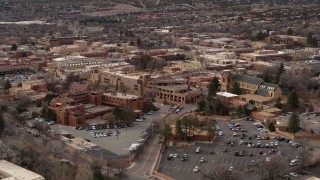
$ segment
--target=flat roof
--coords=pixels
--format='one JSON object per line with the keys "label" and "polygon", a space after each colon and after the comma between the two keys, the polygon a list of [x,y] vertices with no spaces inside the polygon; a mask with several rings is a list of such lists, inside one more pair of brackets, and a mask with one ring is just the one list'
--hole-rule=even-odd
{"label": "flat roof", "polygon": [[245,95],[240,95],[241,98],[244,98],[248,100],[252,100],[258,102],[267,102],[273,99],[271,98],[273,97],[266,97],[253,94],[243,94]]}
{"label": "flat roof", "polygon": [[216,94],[220,96],[227,97],[237,97],[238,95],[226,92],[217,92]]}
{"label": "flat roof", "polygon": [[46,179],[42,176],[26,169],[16,165],[8,161],[4,160],[0,160],[0,174],[5,176],[5,177],[0,179],[9,180],[44,180]]}
{"label": "flat roof", "polygon": [[138,96],[132,95],[130,94],[116,93],[104,93],[104,95],[112,97],[116,97],[124,99],[136,99],[140,97]]}

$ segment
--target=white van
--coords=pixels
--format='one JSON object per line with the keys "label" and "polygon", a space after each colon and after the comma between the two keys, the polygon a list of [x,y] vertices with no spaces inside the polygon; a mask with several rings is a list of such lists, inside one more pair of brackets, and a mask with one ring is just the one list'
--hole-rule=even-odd
{"label": "white van", "polygon": [[196,153],[200,153],[200,147],[197,147],[196,149]]}

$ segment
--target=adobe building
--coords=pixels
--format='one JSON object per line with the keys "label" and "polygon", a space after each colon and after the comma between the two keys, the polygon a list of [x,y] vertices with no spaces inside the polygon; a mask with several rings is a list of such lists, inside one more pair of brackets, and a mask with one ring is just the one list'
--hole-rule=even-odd
{"label": "adobe building", "polygon": [[[148,74],[138,72],[134,73],[126,73],[119,71],[109,71],[108,70],[101,72],[99,75],[99,79],[98,81],[100,85],[106,86],[110,87],[110,91],[120,92],[124,92],[123,88],[125,88],[127,94],[131,94],[137,96],[144,96],[144,88],[147,82],[150,78],[150,75]],[[93,77],[96,74],[92,74]]]}
{"label": "adobe building", "polygon": [[235,82],[239,83],[241,92],[240,96],[242,100],[245,100],[246,102],[253,101],[255,106],[256,105],[260,106],[278,98],[282,96],[282,91],[278,85],[270,83],[266,83],[260,78],[244,75],[237,74],[233,74],[230,70],[226,70],[222,72],[221,77],[221,91],[224,92],[230,92],[232,87],[232,84]]}
{"label": "adobe building", "polygon": [[284,60],[291,60],[291,56],[287,53],[282,51],[268,50],[257,50],[252,53],[244,53],[240,55],[240,59],[241,59],[245,60],[249,62],[263,61],[267,61]]}
{"label": "adobe building", "polygon": [[202,97],[202,94],[200,90],[196,89],[192,89],[188,86],[173,85],[171,86],[159,86],[155,87],[155,95],[154,97],[156,101],[159,101],[164,103],[168,103],[177,105],[184,104],[195,103],[199,101]]}
{"label": "adobe building", "polygon": [[113,107],[117,106],[122,108],[129,109],[133,111],[143,110],[144,101],[143,97],[126,94],[118,93],[106,93],[91,91],[92,92],[80,91],[75,91],[69,94],[65,94],[58,98],[56,98],[49,104],[49,108],[50,108],[56,113],[57,117],[57,123],[60,124],[72,126],[82,125],[85,124],[85,121],[91,119],[102,116],[108,113],[112,112]]}

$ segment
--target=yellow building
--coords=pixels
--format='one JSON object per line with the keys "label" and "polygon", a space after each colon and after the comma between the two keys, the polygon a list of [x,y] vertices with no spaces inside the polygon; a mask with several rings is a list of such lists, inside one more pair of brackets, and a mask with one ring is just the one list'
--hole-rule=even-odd
{"label": "yellow building", "polygon": [[278,98],[282,96],[282,91],[278,85],[270,83],[265,82],[260,78],[244,75],[234,74],[229,70],[225,70],[221,75],[221,91],[224,92],[230,92],[232,87],[233,82],[238,82],[241,90],[241,95],[240,97],[244,100],[248,102],[250,101],[254,103],[255,105],[260,106]]}

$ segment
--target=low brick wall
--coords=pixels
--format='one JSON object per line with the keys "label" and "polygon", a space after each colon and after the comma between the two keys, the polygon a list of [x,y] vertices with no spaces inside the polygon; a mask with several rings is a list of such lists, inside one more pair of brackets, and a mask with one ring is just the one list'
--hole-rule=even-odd
{"label": "low brick wall", "polygon": [[292,135],[292,134],[277,130],[276,133],[276,134],[292,139],[294,139],[294,135]]}
{"label": "low brick wall", "polygon": [[174,180],[174,179],[170,177],[156,171],[154,171],[153,175],[157,178],[163,180]]}
{"label": "low brick wall", "polygon": [[320,142],[320,136],[313,136],[309,135],[311,136],[295,136],[295,139],[306,139],[315,140],[319,140]]}
{"label": "low brick wall", "polygon": [[174,179],[161,173],[157,171],[159,167],[162,157],[163,154],[162,153],[164,149],[164,147],[162,144],[160,148],[158,151],[156,156],[156,160],[152,167],[151,168],[151,172],[150,172],[153,177],[163,180],[174,180]]}

